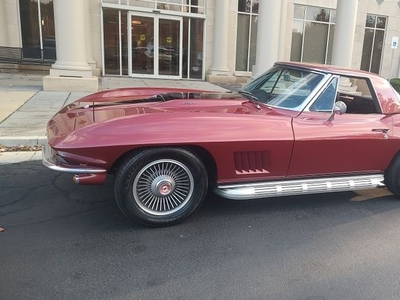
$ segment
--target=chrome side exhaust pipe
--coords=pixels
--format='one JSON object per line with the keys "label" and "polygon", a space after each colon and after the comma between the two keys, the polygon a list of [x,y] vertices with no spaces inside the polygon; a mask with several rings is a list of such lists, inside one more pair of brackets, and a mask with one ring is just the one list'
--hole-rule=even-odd
{"label": "chrome side exhaust pipe", "polygon": [[72,179],[74,183],[82,185],[102,185],[104,182],[106,178],[107,174],[105,173],[99,173],[95,174],[75,174]]}

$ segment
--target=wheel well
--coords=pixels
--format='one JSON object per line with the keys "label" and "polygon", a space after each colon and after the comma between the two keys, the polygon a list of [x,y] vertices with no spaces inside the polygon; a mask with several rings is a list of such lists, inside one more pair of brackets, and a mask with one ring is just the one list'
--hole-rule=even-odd
{"label": "wheel well", "polygon": [[400,157],[400,150],[394,154],[388,165],[385,170],[385,174],[386,173],[386,169],[387,171],[393,164],[397,159],[399,155]]}
{"label": "wheel well", "polygon": [[384,175],[384,181],[386,186],[388,190],[397,196],[400,196],[400,189],[398,182],[399,182],[399,178],[400,160],[400,151],[394,155],[389,165],[386,169]]}
{"label": "wheel well", "polygon": [[182,147],[184,148],[198,156],[199,158],[203,163],[207,171],[208,176],[209,186],[213,189],[215,185],[217,180],[217,172],[218,172],[216,163],[212,155],[205,149],[199,146],[193,146]]}
{"label": "wheel well", "polygon": [[120,164],[124,162],[127,158],[132,156],[144,150],[152,148],[182,148],[187,150],[191,152],[197,156],[203,163],[207,171],[209,183],[209,186],[213,188],[217,180],[217,168],[216,163],[214,159],[210,153],[205,149],[199,146],[195,145],[184,145],[186,146],[178,145],[167,145],[169,146],[148,147],[144,147],[135,149],[127,152],[120,156],[114,163],[110,169],[113,174],[117,168],[118,169]]}

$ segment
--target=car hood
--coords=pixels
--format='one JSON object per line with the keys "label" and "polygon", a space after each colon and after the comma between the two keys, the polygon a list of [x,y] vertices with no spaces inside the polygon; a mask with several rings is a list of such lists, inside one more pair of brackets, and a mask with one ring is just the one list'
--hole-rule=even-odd
{"label": "car hood", "polygon": [[[221,117],[229,115],[266,115],[277,116],[282,115],[281,111],[265,107],[261,109],[238,94],[234,93],[222,93],[188,89],[146,89],[122,89],[106,91],[90,95],[80,99],[65,107],[48,122],[48,136],[49,142],[53,146],[60,141],[67,135],[72,132],[95,126],[100,126],[112,128],[126,128],[130,126],[149,124],[161,124],[177,120],[183,124],[188,123],[195,119],[199,122],[207,122],[202,120]],[[164,100],[157,99],[156,95],[170,95],[174,93],[191,93],[192,98]]]}
{"label": "car hood", "polygon": [[157,95],[171,93],[206,93],[204,92],[213,93],[217,93],[219,92],[212,91],[193,89],[171,88],[159,88],[154,87],[150,88],[124,88],[108,90],[88,95],[75,102],[84,103],[89,103],[93,102],[98,103],[108,103],[139,99],[145,99],[152,96]]}

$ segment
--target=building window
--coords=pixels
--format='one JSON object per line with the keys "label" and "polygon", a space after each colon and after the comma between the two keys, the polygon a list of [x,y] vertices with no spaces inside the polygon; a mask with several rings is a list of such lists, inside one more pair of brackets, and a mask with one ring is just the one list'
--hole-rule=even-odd
{"label": "building window", "polygon": [[236,71],[244,71],[251,72],[252,68],[255,63],[256,55],[257,25],[258,17],[259,0],[238,0],[238,18],[237,29],[236,52]]}
{"label": "building window", "polygon": [[55,28],[54,27],[54,19],[53,0],[19,0],[22,43],[23,48],[22,53],[24,59],[51,60],[56,60]]}
{"label": "building window", "polygon": [[202,79],[203,69],[203,47],[204,25],[204,20],[200,19],[196,19],[184,18],[183,21],[183,78]]}
{"label": "building window", "polygon": [[363,45],[361,65],[360,69],[378,74],[379,74],[382,56],[383,48],[385,37],[385,33],[387,21],[387,17],[367,14],[366,20],[364,41]]}
{"label": "building window", "polygon": [[132,6],[139,7],[155,9],[174,11],[183,12],[191,12],[191,13],[195,12],[201,14],[205,14],[205,0],[101,0],[105,4],[112,4]]}
{"label": "building window", "polygon": [[103,12],[104,44],[104,49],[105,71],[106,74],[123,75],[127,75],[127,28],[126,22],[127,16],[127,12],[121,12],[117,10],[108,9],[104,9]]}
{"label": "building window", "polygon": [[290,57],[291,61],[316,63],[327,64],[331,63],[333,41],[336,17],[336,10],[327,8],[299,5],[294,5],[294,14],[292,34],[291,53]]}

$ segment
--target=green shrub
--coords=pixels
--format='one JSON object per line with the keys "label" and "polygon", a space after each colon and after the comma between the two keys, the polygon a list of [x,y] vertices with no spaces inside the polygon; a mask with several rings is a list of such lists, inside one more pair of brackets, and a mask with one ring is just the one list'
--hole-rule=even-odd
{"label": "green shrub", "polygon": [[390,80],[390,82],[394,89],[399,93],[400,93],[400,78],[394,78]]}

